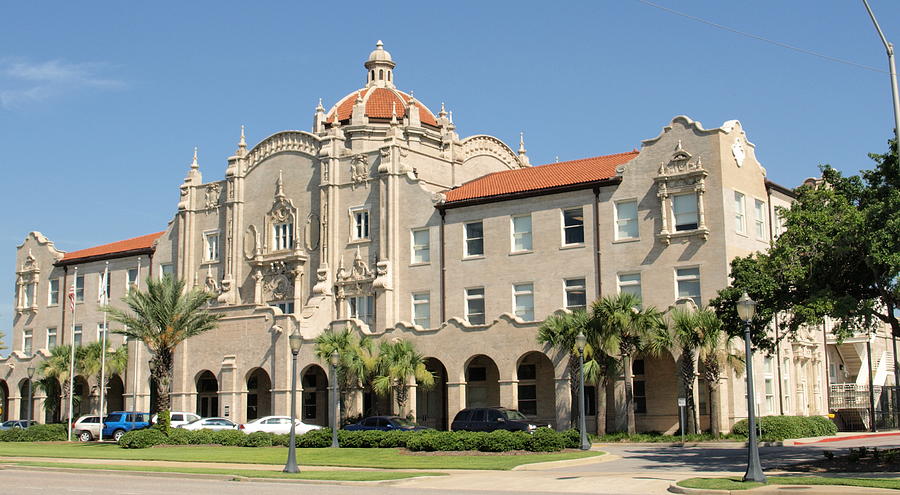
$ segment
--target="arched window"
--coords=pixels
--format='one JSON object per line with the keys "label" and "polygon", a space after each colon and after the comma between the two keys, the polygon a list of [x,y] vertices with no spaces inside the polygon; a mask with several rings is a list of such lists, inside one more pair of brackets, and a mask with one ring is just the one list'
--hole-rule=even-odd
{"label": "arched window", "polygon": [[388,71],[388,81],[391,81],[392,71]]}
{"label": "arched window", "polygon": [[385,79],[384,78],[384,73],[383,69],[380,69],[379,71],[379,75],[378,79],[381,80]]}

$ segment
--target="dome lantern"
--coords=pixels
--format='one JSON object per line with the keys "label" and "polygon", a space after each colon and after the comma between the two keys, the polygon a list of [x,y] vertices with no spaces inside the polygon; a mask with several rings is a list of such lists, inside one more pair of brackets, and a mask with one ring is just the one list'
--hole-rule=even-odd
{"label": "dome lantern", "polygon": [[376,49],[371,52],[368,59],[364,65],[367,70],[367,87],[375,86],[384,87],[394,87],[392,74],[395,65],[389,52],[384,50],[382,41],[378,40],[376,44]]}

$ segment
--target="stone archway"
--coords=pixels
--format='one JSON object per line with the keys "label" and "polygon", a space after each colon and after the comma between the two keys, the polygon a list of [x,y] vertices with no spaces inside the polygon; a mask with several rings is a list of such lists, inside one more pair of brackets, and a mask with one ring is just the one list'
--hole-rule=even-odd
{"label": "stone archway", "polygon": [[426,370],[432,373],[435,378],[433,387],[427,391],[421,387],[417,387],[416,410],[416,420],[421,425],[440,430],[449,430],[448,415],[447,376],[446,368],[438,358],[429,357],[425,359]]}
{"label": "stone archway", "polygon": [[[44,404],[44,423],[57,423],[61,422],[62,412],[63,406],[68,407],[67,403],[63,405],[62,389],[58,380],[54,378],[46,377],[37,382],[45,395]],[[37,418],[39,414],[37,411],[33,411],[33,418]]]}
{"label": "stone archway", "polygon": [[[20,380],[19,387],[19,395],[20,399],[19,416],[20,420],[34,419],[36,417],[37,413],[34,408],[34,398],[36,381],[25,379]],[[29,409],[29,399],[30,398],[31,406]]]}
{"label": "stone archway", "polygon": [[517,409],[525,415],[542,423],[556,424],[556,401],[554,367],[550,359],[543,352],[533,351],[525,354],[519,358],[516,368],[517,392]]}
{"label": "stone archway", "polygon": [[6,380],[0,380],[0,421],[5,421],[9,419],[9,389]]}
{"label": "stone archway", "polygon": [[108,379],[105,401],[106,411],[101,413],[105,414],[112,411],[123,411],[125,407],[124,394],[125,389],[123,381],[119,375],[114,375]]}
{"label": "stone archway", "polygon": [[315,364],[306,367],[301,374],[301,409],[299,417],[304,423],[324,426],[328,426],[328,381],[327,376],[323,368]]}
{"label": "stone archway", "polygon": [[219,396],[218,381],[213,373],[208,370],[203,370],[197,376],[195,380],[197,399],[195,412],[202,417],[210,417],[219,416]]}
{"label": "stone archway", "polygon": [[493,359],[485,355],[477,355],[470,358],[465,367],[466,395],[466,407],[479,407],[500,406],[499,370]]}
{"label": "stone archway", "polygon": [[266,416],[272,415],[272,396],[271,392],[272,386],[271,380],[268,373],[263,368],[255,368],[248,374],[246,383],[247,387],[246,416],[247,421]]}
{"label": "stone archway", "polygon": [[[86,378],[82,375],[74,376],[73,383],[73,412],[72,416],[74,420],[80,416],[93,413],[94,408],[92,402],[91,388]],[[97,397],[97,407],[99,407],[99,391]]]}

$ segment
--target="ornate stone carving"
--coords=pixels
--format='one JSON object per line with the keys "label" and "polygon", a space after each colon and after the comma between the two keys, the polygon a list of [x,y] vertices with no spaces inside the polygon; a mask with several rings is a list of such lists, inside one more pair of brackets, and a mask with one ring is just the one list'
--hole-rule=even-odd
{"label": "ornate stone carving", "polygon": [[329,268],[327,263],[322,263],[316,272],[316,283],[312,289],[313,294],[318,295],[326,295],[331,294],[331,288],[329,282]]}
{"label": "ornate stone carving", "polygon": [[205,210],[213,210],[217,208],[220,204],[221,191],[221,187],[219,183],[214,183],[207,185],[205,193]]}
{"label": "ornate stone carving", "polygon": [[377,276],[373,282],[373,287],[388,290],[392,290],[392,279],[391,262],[386,260],[376,262],[376,270]]}
{"label": "ornate stone carving", "polygon": [[[287,198],[284,192],[284,182],[280,172],[276,185],[275,197],[272,207],[266,217],[265,226],[266,235],[270,235],[274,230],[275,225],[282,224],[290,224],[288,235],[290,236],[290,246],[298,247],[297,230],[297,209],[291,200]],[[277,246],[269,246],[267,237],[262,244],[266,253],[273,252]]]}
{"label": "ornate stone carving", "polygon": [[465,139],[461,144],[462,148],[461,152],[463,162],[476,156],[483,155],[493,156],[505,164],[511,169],[524,167],[516,154],[504,143],[500,140],[494,137],[485,135],[476,135]]}
{"label": "ornate stone carving", "polygon": [[742,167],[743,163],[745,159],[746,155],[743,144],[743,140],[739,135],[735,140],[731,148],[736,163],[738,167]]}
{"label": "ornate stone carving", "polygon": [[318,249],[320,237],[320,221],[318,216],[314,213],[307,214],[307,217],[304,232],[305,246],[308,251],[314,251]]}
{"label": "ornate stone carving", "polygon": [[353,262],[349,268],[343,267],[343,259],[341,259],[339,266],[335,274],[337,291],[336,296],[339,298],[343,298],[349,295],[367,295],[372,293],[373,283],[375,277],[367,262],[362,257],[358,247]]}
{"label": "ornate stone carving", "polygon": [[369,176],[369,164],[367,155],[362,153],[353,156],[351,161],[350,170],[350,175],[351,179],[354,184],[365,184]]}
{"label": "ornate stone carving", "polygon": [[246,167],[247,171],[251,170],[261,162],[275,154],[285,152],[298,152],[315,158],[318,155],[320,147],[320,141],[318,137],[309,133],[301,131],[285,131],[273,135],[267,138],[250,150],[246,158]]}
{"label": "ornate stone carving", "polygon": [[245,258],[249,260],[262,253],[262,246],[259,232],[253,224],[249,225],[244,234],[243,239],[244,254]]}
{"label": "ornate stone carving", "polygon": [[231,275],[226,275],[226,277],[221,281],[220,294],[217,298],[217,302],[221,304],[236,304],[236,291],[234,291],[234,283]]}
{"label": "ornate stone carving", "polygon": [[[705,191],[705,179],[709,173],[703,168],[701,156],[694,160],[692,155],[683,149],[682,141],[678,140],[674,151],[669,160],[660,164],[657,175],[654,179],[657,185],[657,196],[660,202],[661,220],[661,227],[656,237],[668,246],[673,237],[684,237],[698,235],[704,240],[708,239],[709,231],[705,223],[704,203],[703,198]],[[673,215],[672,196],[691,192],[696,193],[697,205],[697,227],[689,230],[673,231],[675,226],[668,225]]]}

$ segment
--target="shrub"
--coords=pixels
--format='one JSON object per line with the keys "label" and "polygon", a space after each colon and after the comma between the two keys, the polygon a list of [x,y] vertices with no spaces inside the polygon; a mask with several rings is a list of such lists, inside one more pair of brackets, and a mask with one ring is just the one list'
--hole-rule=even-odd
{"label": "shrub", "polygon": [[581,447],[581,437],[580,432],[576,429],[572,428],[564,431],[560,433],[563,437],[565,441],[565,448],[571,448],[576,449]]}
{"label": "shrub", "polygon": [[22,437],[24,434],[24,430],[19,428],[12,428],[12,429],[0,431],[0,441],[5,442],[16,442],[23,441]]}
{"label": "shrub", "polygon": [[66,441],[68,436],[66,426],[61,424],[35,424],[23,430],[18,441],[36,442],[39,441]]}
{"label": "shrub", "polygon": [[[761,433],[760,440],[765,441],[778,441],[790,438],[799,438],[821,436],[831,436],[837,434],[837,429],[833,422],[826,418],[818,416],[765,416],[757,419],[757,425]],[[733,426],[732,433],[746,437],[748,436],[748,420],[741,420]]]}
{"label": "shrub", "polygon": [[406,447],[408,439],[416,435],[420,434],[420,432],[412,431],[389,431],[383,433],[377,447],[382,448],[391,448]]}
{"label": "shrub", "polygon": [[296,446],[299,448],[323,448],[331,446],[331,431],[328,427],[320,429],[312,430],[306,433],[296,436]]}
{"label": "shrub", "polygon": [[223,430],[219,431],[213,431],[211,437],[213,443],[225,446],[241,446],[243,445],[247,435],[240,431],[234,430]]}
{"label": "shrub", "polygon": [[514,450],[525,450],[529,442],[530,436],[524,432],[515,432],[504,430],[496,430],[482,437],[478,450],[485,452],[504,452]]}
{"label": "shrub", "polygon": [[289,434],[273,434],[272,436],[273,442],[273,446],[289,447],[290,441]]}
{"label": "shrub", "polygon": [[166,444],[169,438],[158,429],[148,428],[149,429],[135,430],[125,433],[120,439],[118,443],[122,448],[138,449],[152,447],[152,446]]}
{"label": "shrub", "polygon": [[561,434],[549,428],[539,428],[532,433],[527,449],[534,452],[554,452],[562,450],[566,445],[566,438]]}
{"label": "shrub", "polygon": [[[269,447],[273,445],[273,434],[265,432],[254,432],[244,436],[242,446],[247,447]],[[238,432],[238,433],[243,435],[242,433]]]}
{"label": "shrub", "polygon": [[157,417],[157,421],[154,426],[156,427],[166,435],[169,435],[171,432],[171,418],[169,410],[163,410],[158,412]]}
{"label": "shrub", "polygon": [[171,428],[169,433],[168,438],[167,444],[174,445],[186,445],[192,443],[193,436],[194,436],[192,431],[186,430],[179,428]]}
{"label": "shrub", "polygon": [[202,430],[190,431],[189,443],[193,445],[205,445],[212,444],[216,443],[212,430],[204,429],[200,429]]}

